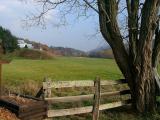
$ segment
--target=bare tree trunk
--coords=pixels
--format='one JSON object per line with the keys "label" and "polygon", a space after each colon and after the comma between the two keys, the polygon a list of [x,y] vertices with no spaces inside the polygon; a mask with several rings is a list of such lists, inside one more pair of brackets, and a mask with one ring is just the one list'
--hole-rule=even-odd
{"label": "bare tree trunk", "polygon": [[[156,106],[155,101],[155,78],[152,63],[152,57],[153,49],[152,51],[153,43],[153,38],[155,31],[155,23],[157,19],[157,16],[158,0],[152,0],[154,1],[146,0],[145,2],[142,10],[141,25],[139,29],[138,26],[138,14],[139,0],[126,0],[128,9],[129,18],[128,22],[129,26],[129,53],[125,50],[123,42],[117,22],[117,5],[116,0],[98,0],[99,15],[100,25],[101,32],[106,41],[109,43],[112,49],[117,63],[124,76],[128,81],[131,91],[131,95],[132,99],[133,107],[140,112],[154,111]],[[140,33],[138,32],[139,30],[140,28]]]}
{"label": "bare tree trunk", "polygon": [[135,97],[136,106],[135,106],[138,111],[141,112],[150,111],[154,111],[155,109],[155,80],[152,67],[151,60],[149,60],[148,56],[145,54],[149,54],[148,52],[150,51],[146,51],[144,54],[144,61],[143,59],[144,64],[140,67],[142,67],[139,73],[136,77],[137,77],[136,80],[135,87],[136,85],[135,93],[136,91]]}
{"label": "bare tree trunk", "polygon": [[135,65],[137,73],[135,81],[136,83],[136,94],[137,92],[136,99],[136,107],[139,112],[152,111],[156,110],[155,109],[155,78],[153,72],[152,60],[152,56],[153,50],[152,51],[153,41],[153,37],[156,29],[155,24],[157,21],[157,10],[158,0],[152,0],[154,1],[146,0],[142,9],[142,14],[140,31],[139,42],[137,47],[138,49],[137,51],[137,55]]}
{"label": "bare tree trunk", "polygon": [[[136,107],[139,112],[144,112],[155,111],[155,104],[156,106],[155,99],[155,81],[153,77],[149,77],[151,78],[143,79],[145,78],[139,79],[139,80],[137,84],[137,88],[136,103]],[[143,74],[146,75],[148,74]],[[143,77],[142,75],[141,77]]]}

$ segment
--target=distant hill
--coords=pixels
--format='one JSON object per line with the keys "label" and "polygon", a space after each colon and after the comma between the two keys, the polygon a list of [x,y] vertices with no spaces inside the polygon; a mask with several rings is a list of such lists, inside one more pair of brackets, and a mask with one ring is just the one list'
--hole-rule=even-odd
{"label": "distant hill", "polygon": [[88,55],[89,57],[93,57],[104,58],[113,59],[114,57],[112,50],[109,46],[105,45],[100,47],[99,47],[89,52]]}
{"label": "distant hill", "polygon": [[50,47],[50,48],[53,52],[55,55],[60,56],[68,56],[81,57],[87,56],[87,54],[83,51],[72,48],[58,47]]}
{"label": "distant hill", "polygon": [[55,56],[69,56],[78,57],[87,56],[87,54],[83,51],[71,48],[59,47],[52,47],[54,46],[49,47],[48,45],[40,43],[33,41],[29,41],[31,40],[25,39],[19,38],[19,39],[24,41],[24,42],[28,44],[32,44],[33,48],[33,49],[43,51],[47,53],[47,54],[51,54]]}
{"label": "distant hill", "polygon": [[[41,57],[41,54],[46,54],[46,56],[65,56],[82,57],[91,57],[108,58],[114,58],[112,52],[112,51],[109,46],[105,45],[95,49],[87,53],[83,51],[72,48],[62,47],[52,47],[54,46],[49,47],[48,45],[44,44],[29,40],[30,39],[19,38],[11,34],[11,32],[9,30],[5,29],[2,27],[0,27],[0,44],[2,44],[4,45],[0,47],[2,48],[2,47],[4,48],[4,52],[12,52],[17,49],[18,52],[23,54],[20,55],[26,57],[32,55],[31,56],[31,58],[34,58],[34,55],[36,59],[40,54]],[[26,50],[22,50],[20,49],[25,47],[26,48],[32,49],[34,51]],[[28,54],[30,53],[28,52],[33,52],[34,54]],[[37,52],[40,51],[42,52]],[[0,51],[1,53],[1,49]]]}
{"label": "distant hill", "polygon": [[92,50],[89,52],[95,52],[105,50],[110,49],[110,46],[109,46],[105,44],[106,45],[103,45]]}
{"label": "distant hill", "polygon": [[[104,45],[102,46],[97,48],[90,51],[89,50],[88,56],[91,57],[105,58],[114,59],[113,51],[112,50],[110,46],[108,45]],[[129,51],[129,46],[126,42],[124,45],[127,52]]]}

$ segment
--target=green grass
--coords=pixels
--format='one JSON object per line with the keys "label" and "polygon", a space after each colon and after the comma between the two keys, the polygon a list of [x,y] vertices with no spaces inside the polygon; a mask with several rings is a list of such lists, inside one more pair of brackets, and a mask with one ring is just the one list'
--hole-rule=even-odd
{"label": "green grass", "polygon": [[[99,76],[103,79],[107,79],[105,80],[111,79],[113,80],[118,79],[123,77],[116,64],[114,60],[112,59],[105,59],[85,58],[61,57],[58,57],[51,60],[37,60],[21,59],[17,58],[13,60],[10,64],[6,65],[3,65],[3,81],[8,84],[4,84],[7,85],[7,89],[22,93],[33,95],[38,91],[41,86],[37,84],[42,83],[44,77],[48,77],[53,79],[51,80],[82,80],[93,79],[97,76]],[[131,110],[124,109],[124,111],[120,109],[116,109],[116,111],[112,110],[106,111],[102,111],[104,112],[100,114],[100,120],[129,120],[127,119],[134,120],[156,120],[160,119],[160,117],[159,113],[151,115],[149,114],[142,116],[135,113]],[[88,88],[79,89],[76,91],[74,88],[73,90],[67,89],[63,91],[62,89],[59,91],[54,91],[54,94],[59,96],[64,95],[73,95],[81,92],[82,93],[88,92]],[[84,115],[79,115],[56,118],[54,119],[56,120],[91,120],[91,114],[86,114]],[[85,102],[81,102],[66,104],[68,105],[62,104],[58,104],[58,106],[53,106],[57,108],[72,106],[81,105],[89,105],[91,101],[87,101]],[[108,87],[105,88],[108,89]],[[109,86],[112,87],[114,86]]]}
{"label": "green grass", "polygon": [[14,59],[11,63],[7,65],[3,65],[3,80],[7,82],[13,83],[20,83],[32,80],[37,81],[42,81],[44,77],[48,77],[53,79],[51,80],[82,80],[93,79],[97,76],[99,76],[103,79],[117,79],[122,78],[121,72],[119,70],[116,65],[115,61],[111,59],[104,59],[86,58],[82,58],[64,57],[58,57],[51,60],[39,60],[19,59]]}

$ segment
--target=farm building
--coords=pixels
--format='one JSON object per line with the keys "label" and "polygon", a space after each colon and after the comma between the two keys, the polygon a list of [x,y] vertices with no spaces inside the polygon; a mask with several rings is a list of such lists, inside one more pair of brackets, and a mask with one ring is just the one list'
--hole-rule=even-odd
{"label": "farm building", "polygon": [[27,45],[27,48],[33,49],[33,45],[31,44],[26,43],[24,40],[18,40],[18,44],[20,48],[25,48]]}

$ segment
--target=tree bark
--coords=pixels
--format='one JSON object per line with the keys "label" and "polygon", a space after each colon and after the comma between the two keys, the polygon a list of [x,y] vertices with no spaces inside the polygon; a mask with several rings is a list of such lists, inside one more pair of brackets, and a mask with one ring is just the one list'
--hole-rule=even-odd
{"label": "tree bark", "polygon": [[135,81],[136,81],[136,108],[137,108],[139,112],[152,111],[156,110],[155,109],[155,86],[155,78],[153,73],[152,60],[152,55],[153,49],[152,51],[153,41],[153,37],[156,29],[155,24],[157,21],[157,9],[160,7],[157,7],[158,1],[159,0],[155,0],[149,1],[151,0],[146,0],[143,6],[142,10],[142,14],[141,23],[139,40],[138,47],[137,57],[135,65],[136,67],[137,73]]}
{"label": "tree bark", "polygon": [[157,19],[157,10],[159,7],[158,0],[151,0],[153,1],[147,0],[146,1],[145,0],[142,11],[141,24],[140,28],[138,25],[138,18],[139,0],[126,0],[127,4],[127,8],[129,16],[128,20],[129,32],[129,52],[126,51],[117,21],[117,14],[118,6],[116,2],[116,0],[98,0],[99,16],[100,29],[102,34],[105,39],[110,45],[112,49],[117,63],[124,76],[128,81],[129,86],[131,90],[131,95],[132,99],[133,107],[140,112],[143,112],[154,111],[156,106],[155,101],[155,78],[153,68],[152,53],[154,53],[153,48],[152,50],[153,42],[153,37],[155,32],[156,26],[155,28],[155,23]]}
{"label": "tree bark", "polygon": [[136,79],[135,88],[136,88],[135,91],[136,92],[135,95],[137,96],[135,96],[136,107],[139,112],[154,111],[155,109],[155,81],[152,69],[151,58],[151,50],[148,48],[150,48],[148,44],[146,44],[144,48],[145,50],[143,54],[143,57],[142,64],[139,69],[140,69]]}

